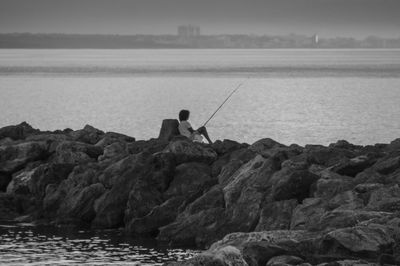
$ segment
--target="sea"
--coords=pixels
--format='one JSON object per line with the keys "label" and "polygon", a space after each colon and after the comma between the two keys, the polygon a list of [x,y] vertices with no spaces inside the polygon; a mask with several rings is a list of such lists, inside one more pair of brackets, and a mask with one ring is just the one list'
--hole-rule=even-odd
{"label": "sea", "polygon": [[[24,121],[41,130],[52,130],[68,128],[79,129],[89,124],[102,130],[123,133],[138,139],[148,139],[157,137],[163,119],[176,118],[180,109],[187,109],[191,111],[190,121],[194,127],[202,126],[231,92],[241,84],[238,89],[207,125],[208,132],[213,140],[229,139],[250,144],[262,138],[271,138],[283,144],[327,144],[344,139],[352,143],[364,145],[389,142],[400,137],[400,50],[337,49],[303,49],[255,50],[249,49],[165,50],[161,49],[153,50],[48,50],[0,49],[0,127],[16,124]],[[147,240],[129,239],[118,231],[73,231],[34,227],[28,224],[10,224],[0,222],[0,265],[120,265],[125,263],[160,264],[167,261],[184,259],[193,256],[198,250],[169,248]]]}

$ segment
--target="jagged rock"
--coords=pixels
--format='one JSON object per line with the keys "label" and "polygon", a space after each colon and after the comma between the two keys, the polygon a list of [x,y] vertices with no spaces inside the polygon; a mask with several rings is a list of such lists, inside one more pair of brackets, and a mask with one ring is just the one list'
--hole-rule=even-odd
{"label": "jagged rock", "polygon": [[380,265],[376,263],[372,263],[364,260],[339,260],[341,261],[336,261],[327,263],[323,263],[316,265],[319,266],[378,266]]}
{"label": "jagged rock", "polygon": [[146,215],[142,217],[138,218],[134,218],[128,222],[125,228],[129,232],[134,234],[145,235],[155,235],[158,233],[158,229],[161,227],[171,223],[176,219],[180,206],[185,202],[185,197],[181,196],[171,198],[160,205],[155,207]]}
{"label": "jagged rock", "polygon": [[373,191],[372,190],[367,207],[368,210],[382,211],[393,212],[400,211],[400,189],[398,185],[393,186],[381,188]]}
{"label": "jagged rock", "polygon": [[290,225],[291,221],[292,213],[295,208],[298,204],[296,199],[292,199],[288,200],[279,201],[268,203],[262,208],[260,215],[260,219],[256,228],[255,227],[255,231],[261,231],[282,230],[286,230],[290,229]]}
{"label": "jagged rock", "polygon": [[179,135],[179,131],[178,128],[179,124],[178,120],[174,119],[164,119],[162,122],[162,124],[159,135],[158,139],[165,141],[169,141],[175,136]]}
{"label": "jagged rock", "polygon": [[233,246],[240,250],[248,265],[266,265],[267,262],[274,257],[282,255],[291,255],[301,257],[311,257],[315,254],[316,244],[320,238],[319,233],[299,230],[279,230],[275,231],[254,232],[248,233],[233,233],[226,236],[221,240],[215,243],[210,247],[209,251],[214,252],[227,246]]}
{"label": "jagged rock", "polygon": [[299,203],[310,195],[310,187],[319,177],[312,173],[307,170],[298,170],[288,167],[286,167],[277,172],[272,176],[270,181],[272,184],[272,193],[271,193],[273,200],[278,201],[280,200],[297,199]]}
{"label": "jagged rock", "polygon": [[[134,164],[123,173],[115,182],[111,189],[104,194],[97,202],[96,216],[92,223],[92,227],[107,228],[112,228],[122,225],[125,216],[125,221],[129,221],[133,218],[141,217],[149,212],[154,207],[161,203],[156,201],[153,206],[154,200],[149,200],[157,197],[157,194],[153,195],[155,189],[161,189],[170,179],[172,170],[175,165],[170,156],[161,154],[159,155],[152,155],[144,153],[138,155]],[[130,190],[135,189],[143,194],[136,194]],[[149,190],[142,190],[143,187]],[[143,214],[141,208],[145,210]]]}
{"label": "jagged rock", "polygon": [[120,143],[131,143],[135,141],[135,138],[123,134],[112,132],[108,132],[104,134],[104,136],[94,145],[97,146],[104,148],[107,146],[117,142]]}
{"label": "jagged rock", "polygon": [[305,145],[304,155],[310,164],[316,164],[326,166],[332,166],[344,160],[354,158],[357,154],[353,151],[341,148],[327,147],[320,145]]}
{"label": "jagged rock", "polygon": [[327,209],[328,203],[320,198],[309,198],[304,200],[303,200],[302,204],[298,205],[293,211],[292,216],[290,228],[292,230],[298,230],[305,229],[314,224],[318,222],[321,216],[325,213]]}
{"label": "jagged rock", "polygon": [[7,173],[13,173],[21,169],[28,163],[33,161],[45,159],[48,155],[47,151],[48,145],[44,142],[24,142],[19,144],[4,146],[0,146],[0,172]]}
{"label": "jagged rock", "polygon": [[360,226],[338,229],[330,232],[323,236],[321,243],[320,252],[323,254],[329,253],[334,254],[338,257],[345,257],[358,256],[362,258],[368,258],[373,259],[378,257],[379,255],[388,251],[392,252],[395,242],[388,230],[385,226],[374,224],[367,226]]}
{"label": "jagged rock", "polygon": [[8,194],[4,193],[0,193],[0,220],[5,221],[9,220],[13,220],[15,218],[20,215],[17,209],[17,207],[15,203],[15,199],[13,195]]}
{"label": "jagged rock", "polygon": [[400,168],[400,156],[396,156],[398,157],[393,157],[383,158],[380,160],[373,166],[374,170],[381,174],[385,175],[389,174],[393,172],[397,169]]}
{"label": "jagged rock", "polygon": [[277,256],[272,258],[267,262],[266,266],[275,266],[292,265],[296,265],[301,264],[304,260],[301,258],[294,256],[284,255],[280,255],[282,256]]}
{"label": "jagged rock", "polygon": [[310,171],[314,173],[320,177],[315,184],[315,189],[314,196],[317,197],[330,198],[344,191],[351,190],[353,187],[353,179],[347,176],[343,176],[329,170],[330,169],[325,169],[321,171],[314,171],[312,166]]}
{"label": "jagged rock", "polygon": [[232,246],[227,246],[214,252],[205,252],[193,258],[186,261],[167,264],[167,266],[248,266],[241,253],[238,249]]}
{"label": "jagged rock", "polygon": [[216,141],[211,145],[213,149],[218,153],[216,154],[223,155],[229,153],[231,153],[236,150],[248,148],[249,146],[248,144],[242,143],[243,144],[231,140],[225,139],[222,141],[218,140]]}
{"label": "jagged rock", "polygon": [[72,190],[68,191],[66,196],[58,211],[57,219],[58,223],[77,223],[84,222],[89,224],[94,218],[96,214],[94,208],[94,202],[106,191],[103,185],[99,183],[95,183],[88,186],[80,187],[74,187]]}
{"label": "jagged rock", "polygon": [[118,142],[114,142],[104,148],[104,152],[103,154],[99,156],[98,160],[100,161],[113,162],[117,161],[129,155],[127,147],[125,143]]}
{"label": "jagged rock", "polygon": [[160,152],[165,149],[165,148],[168,144],[168,142],[162,140],[156,139],[152,139],[147,141],[142,140],[133,142],[127,145],[129,153],[134,154],[138,154],[144,152],[153,154],[156,153]]}
{"label": "jagged rock", "polygon": [[35,164],[33,166],[25,168],[25,169],[18,172],[14,174],[10,182],[7,187],[7,193],[12,194],[21,194],[25,195],[30,193],[30,187],[31,179],[36,170],[38,166],[39,165]]}
{"label": "jagged rock", "polygon": [[18,140],[25,139],[28,135],[37,133],[39,131],[37,130],[32,128],[28,123],[24,122],[20,123],[21,124],[11,126],[7,126],[0,129],[0,139],[7,138],[9,138],[13,140]]}
{"label": "jagged rock", "polygon": [[224,215],[224,202],[222,190],[218,185],[212,188],[193,202],[189,204],[183,212],[179,214],[175,222],[160,228],[160,233],[157,239],[168,242],[176,245],[181,244],[196,245],[196,244],[200,246],[216,240],[224,235],[224,230],[220,230],[226,219]]}
{"label": "jagged rock", "polygon": [[207,164],[211,163],[217,159],[217,153],[210,147],[204,144],[198,143],[193,142],[185,139],[186,140],[179,140],[170,142],[163,152],[166,153],[171,153],[175,155],[177,163],[179,164],[187,162],[202,162]]}
{"label": "jagged rock", "polygon": [[340,162],[337,165],[333,166],[331,170],[341,175],[353,177],[367,168],[373,165],[377,160],[376,156],[361,155],[350,159],[346,158],[345,158]]}
{"label": "jagged rock", "polygon": [[89,125],[86,125],[83,129],[75,131],[70,132],[69,134],[75,141],[82,142],[89,144],[95,144],[104,136],[104,132]]}
{"label": "jagged rock", "polygon": [[197,194],[213,185],[217,182],[216,179],[211,177],[211,170],[209,166],[203,163],[191,162],[193,163],[186,163],[176,166],[174,177],[167,190],[164,194],[166,198],[172,198],[170,197],[185,195],[183,196],[189,197]]}
{"label": "jagged rock", "polygon": [[80,142],[70,141],[64,141],[57,145],[56,150],[55,148],[55,153],[52,159],[52,162],[60,164],[75,164],[86,163],[96,161],[99,156],[103,154],[103,149],[100,147]]}
{"label": "jagged rock", "polygon": [[120,177],[121,179],[122,174],[131,168],[135,165],[138,158],[138,155],[130,155],[116,162],[111,164],[103,170],[103,171],[99,176],[99,180],[104,186],[104,187],[108,189],[113,187],[118,180]]}
{"label": "jagged rock", "polygon": [[7,188],[12,179],[12,176],[10,174],[6,174],[0,173],[0,191],[6,191]]}
{"label": "jagged rock", "polygon": [[249,148],[250,150],[255,152],[267,158],[273,156],[276,152],[281,150],[282,148],[286,148],[286,146],[275,141],[269,138],[265,138],[260,140],[259,140],[252,144]]}
{"label": "jagged rock", "polygon": [[14,142],[11,138],[7,137],[0,139],[0,146],[7,145],[9,145],[13,143]]}

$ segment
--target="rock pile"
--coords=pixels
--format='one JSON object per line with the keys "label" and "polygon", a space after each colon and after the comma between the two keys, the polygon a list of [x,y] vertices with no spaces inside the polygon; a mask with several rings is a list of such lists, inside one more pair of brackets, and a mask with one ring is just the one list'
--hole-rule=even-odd
{"label": "rock pile", "polygon": [[174,265],[374,265],[378,263],[400,265],[400,139],[388,144],[360,146],[341,141],[328,146],[314,145],[284,145],[269,139],[262,139],[251,145],[238,143],[230,140],[217,141],[212,145],[193,143],[177,135],[168,125],[177,126],[172,120],[165,122],[159,138],[146,141],[137,141],[131,137],[111,132],[104,132],[89,126],[77,131],[69,130],[45,132],[34,129],[26,123],[0,129],[0,191],[0,214],[3,219],[31,220],[71,226],[88,226],[94,228],[125,228],[126,234],[153,237],[172,245],[208,247],[206,252],[186,262],[179,262]]}

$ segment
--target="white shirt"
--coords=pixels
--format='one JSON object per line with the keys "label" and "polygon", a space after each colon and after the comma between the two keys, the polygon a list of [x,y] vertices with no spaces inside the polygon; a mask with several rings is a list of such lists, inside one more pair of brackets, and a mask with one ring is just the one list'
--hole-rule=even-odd
{"label": "white shirt", "polygon": [[200,134],[195,131],[193,134],[189,131],[189,128],[191,128],[194,130],[191,125],[188,121],[181,121],[178,127],[179,133],[184,136],[185,136],[191,140],[197,142],[202,142],[203,138]]}

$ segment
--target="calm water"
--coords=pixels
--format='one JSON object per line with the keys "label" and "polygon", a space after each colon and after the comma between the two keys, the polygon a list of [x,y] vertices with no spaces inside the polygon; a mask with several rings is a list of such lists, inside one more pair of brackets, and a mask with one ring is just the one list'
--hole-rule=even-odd
{"label": "calm water", "polygon": [[187,259],[199,252],[187,249],[173,249],[157,245],[154,241],[133,239],[125,237],[118,231],[80,231],[55,228],[32,227],[25,224],[16,225],[0,223],[0,265],[113,265],[160,265],[166,262]]}
{"label": "calm water", "polygon": [[239,91],[208,125],[210,134],[216,139],[228,138],[250,143],[264,137],[270,137],[285,144],[328,143],[343,139],[362,144],[390,141],[400,136],[400,54],[400,50],[0,50],[0,126],[27,121],[35,127],[45,130],[51,130],[69,127],[75,129],[81,128],[87,123],[104,130],[122,132],[140,139],[157,137],[162,118],[176,118],[178,110],[185,108],[192,110],[191,122],[199,127],[238,83],[247,77],[251,77]]}

